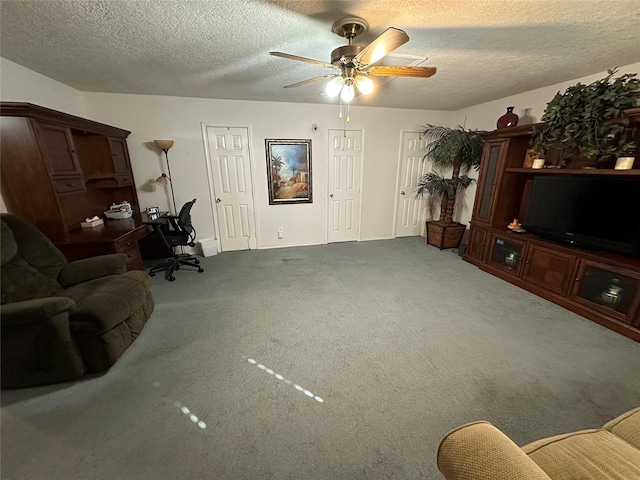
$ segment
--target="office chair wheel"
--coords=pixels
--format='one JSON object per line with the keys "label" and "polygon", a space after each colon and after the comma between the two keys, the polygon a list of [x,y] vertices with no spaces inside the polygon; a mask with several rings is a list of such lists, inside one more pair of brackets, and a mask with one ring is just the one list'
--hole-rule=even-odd
{"label": "office chair wheel", "polygon": [[201,273],[205,270],[201,267],[198,268],[198,273]]}
{"label": "office chair wheel", "polygon": [[148,272],[149,276],[154,277],[155,275],[155,273],[149,273]]}

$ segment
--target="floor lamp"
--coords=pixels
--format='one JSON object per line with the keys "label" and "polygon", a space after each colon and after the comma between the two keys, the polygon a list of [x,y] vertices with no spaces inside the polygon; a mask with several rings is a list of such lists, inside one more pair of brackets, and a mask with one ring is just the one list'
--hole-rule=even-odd
{"label": "floor lamp", "polygon": [[178,215],[175,198],[174,191],[172,183],[169,160],[168,159],[168,150],[173,146],[174,142],[173,140],[154,140],[154,142],[158,148],[159,148],[164,152],[167,166],[167,174],[163,173],[161,176],[156,179],[156,183],[166,186],[168,183],[170,186],[174,210],[174,215]]}

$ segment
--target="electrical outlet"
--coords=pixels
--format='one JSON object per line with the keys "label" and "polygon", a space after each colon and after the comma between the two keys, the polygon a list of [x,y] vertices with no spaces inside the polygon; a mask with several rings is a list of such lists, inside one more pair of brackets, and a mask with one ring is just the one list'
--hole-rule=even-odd
{"label": "electrical outlet", "polygon": [[279,239],[283,239],[283,229],[284,228],[280,227],[278,229],[278,237]]}

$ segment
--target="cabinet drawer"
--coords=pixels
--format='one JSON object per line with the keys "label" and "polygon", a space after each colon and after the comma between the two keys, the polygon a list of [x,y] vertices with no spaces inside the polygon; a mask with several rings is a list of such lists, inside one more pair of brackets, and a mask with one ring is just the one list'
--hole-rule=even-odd
{"label": "cabinet drawer", "polygon": [[124,238],[119,239],[116,243],[116,248],[118,253],[124,253],[132,248],[138,248],[136,239],[133,235],[129,235]]}
{"label": "cabinet drawer", "polygon": [[143,269],[142,264],[141,258],[139,250],[137,246],[121,253],[127,254],[127,270]]}
{"label": "cabinet drawer", "polygon": [[118,186],[128,186],[133,185],[133,176],[130,174],[125,174],[121,175],[117,175],[116,178]]}
{"label": "cabinet drawer", "polygon": [[135,232],[127,236],[116,241],[115,246],[118,253],[124,253],[127,257],[127,270],[144,270],[138,243],[138,238],[145,233],[143,232]]}
{"label": "cabinet drawer", "polygon": [[54,187],[57,193],[66,193],[81,192],[85,191],[85,186],[84,182],[81,177],[74,177],[62,178],[58,177],[53,179]]}

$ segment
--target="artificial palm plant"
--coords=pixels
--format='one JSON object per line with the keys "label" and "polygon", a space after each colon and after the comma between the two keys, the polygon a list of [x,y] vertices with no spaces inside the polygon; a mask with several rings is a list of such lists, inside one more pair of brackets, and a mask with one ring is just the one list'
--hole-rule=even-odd
{"label": "artificial palm plant", "polygon": [[[428,225],[427,234],[428,242],[442,248],[458,247],[465,227],[453,220],[458,193],[463,191],[475,180],[467,176],[467,172],[472,169],[479,169],[482,154],[483,142],[480,130],[468,130],[461,126],[451,128],[428,124],[421,130],[421,135],[428,142],[423,160],[431,162],[435,170],[424,175],[419,179],[418,184],[417,196],[421,197],[428,193],[440,198],[440,213],[439,220],[433,225]],[[455,232],[451,238],[447,239],[446,227],[456,226]],[[429,239],[430,227],[432,232],[441,237],[435,241]],[[450,176],[445,177],[443,171],[451,171]]]}

